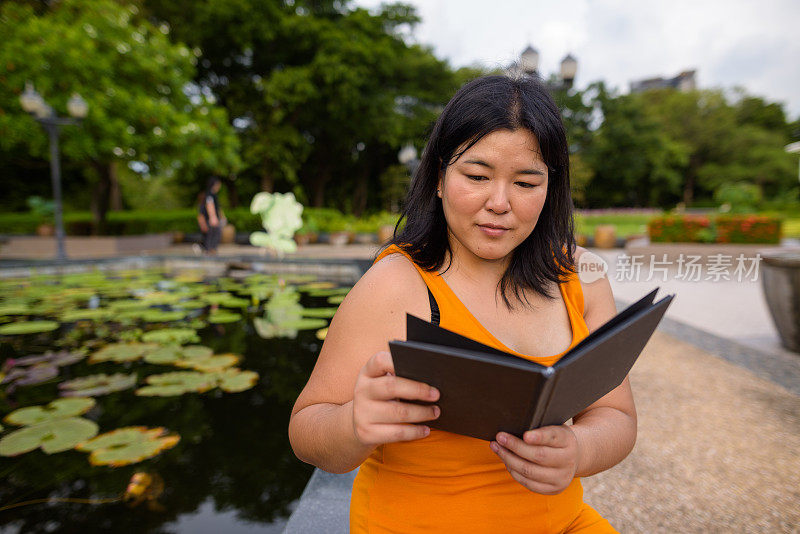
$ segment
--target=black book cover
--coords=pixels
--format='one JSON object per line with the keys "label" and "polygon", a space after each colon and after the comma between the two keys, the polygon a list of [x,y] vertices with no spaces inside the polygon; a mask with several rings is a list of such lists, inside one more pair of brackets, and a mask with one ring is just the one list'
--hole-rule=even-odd
{"label": "black book cover", "polygon": [[439,419],[423,423],[434,428],[486,440],[493,440],[500,430],[522,437],[525,431],[542,426],[562,424],[615,388],[623,381],[662,318],[674,295],[670,295],[653,304],[657,288],[621,312],[583,339],[550,368],[481,343],[407,314],[407,340],[389,342],[396,375],[429,384],[439,389],[441,413]]}

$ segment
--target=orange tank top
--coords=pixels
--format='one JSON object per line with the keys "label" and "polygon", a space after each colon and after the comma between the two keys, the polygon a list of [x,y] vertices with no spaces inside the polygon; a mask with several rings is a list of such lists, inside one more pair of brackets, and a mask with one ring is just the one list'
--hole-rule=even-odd
{"label": "orange tank top", "polygon": [[[577,477],[561,494],[549,496],[533,493],[513,479],[500,459],[489,447],[489,442],[448,432],[432,429],[427,437],[419,440],[384,444],[376,448],[360,467],[353,485],[350,508],[350,533],[417,533],[424,532],[483,533],[497,531],[509,533],[552,533],[564,531],[578,515],[583,504],[583,489]],[[441,327],[544,365],[553,365],[563,354],[537,358],[521,354],[503,345],[471,314],[438,273],[429,272],[414,264],[438,304]],[[559,286],[569,316],[573,337],[570,349],[589,334],[583,317],[583,293],[576,274]],[[380,253],[375,262],[392,253],[400,253],[411,259],[401,248],[392,245]]]}

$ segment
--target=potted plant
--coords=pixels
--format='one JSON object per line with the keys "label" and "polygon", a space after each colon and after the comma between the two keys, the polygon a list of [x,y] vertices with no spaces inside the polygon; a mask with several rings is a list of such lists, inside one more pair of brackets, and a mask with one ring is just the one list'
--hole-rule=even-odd
{"label": "potted plant", "polygon": [[310,218],[306,220],[305,219],[303,224],[294,235],[294,239],[298,245],[305,245],[317,242],[319,227],[315,220]]}
{"label": "potted plant", "polygon": [[53,223],[54,207],[54,201],[45,199],[39,196],[32,196],[27,199],[27,204],[32,214],[34,215],[38,222],[36,230],[37,235],[43,237],[51,237],[55,235],[55,228]]}
{"label": "potted plant", "polygon": [[346,215],[340,215],[339,217],[333,218],[328,222],[329,240],[330,244],[340,246],[350,243],[352,239],[352,224]]}
{"label": "potted plant", "polygon": [[762,252],[762,286],[769,310],[780,337],[783,346],[792,351],[800,353],[800,249],[785,250]]}
{"label": "potted plant", "polygon": [[378,224],[375,217],[367,217],[365,218],[361,218],[353,223],[353,231],[355,232],[354,239],[355,242],[361,244],[374,244],[377,240],[377,226]]}

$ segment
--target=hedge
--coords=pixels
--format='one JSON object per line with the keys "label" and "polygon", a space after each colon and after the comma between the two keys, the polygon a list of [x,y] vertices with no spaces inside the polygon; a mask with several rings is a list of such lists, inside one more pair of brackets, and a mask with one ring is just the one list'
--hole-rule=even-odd
{"label": "hedge", "polygon": [[[197,212],[192,209],[162,211],[116,211],[108,212],[106,222],[99,235],[134,235],[154,233],[175,232],[193,233],[198,231]],[[362,232],[376,232],[382,224],[394,224],[399,216],[383,212],[359,218],[344,214],[333,208],[305,208],[303,214],[304,230],[319,232],[329,232],[347,230]],[[0,234],[25,235],[35,234],[37,226],[45,220],[39,215],[28,213],[0,213]],[[255,231],[263,230],[260,217],[250,213],[249,207],[224,209],[226,216],[237,232],[251,233]],[[69,235],[91,235],[93,228],[92,216],[90,212],[69,212],[64,214],[65,231]]]}
{"label": "hedge", "polygon": [[651,242],[697,242],[720,243],[761,243],[776,244],[780,242],[782,221],[780,217],[764,215],[718,215],[713,217],[692,215],[669,215],[651,219],[648,224],[648,232]]}

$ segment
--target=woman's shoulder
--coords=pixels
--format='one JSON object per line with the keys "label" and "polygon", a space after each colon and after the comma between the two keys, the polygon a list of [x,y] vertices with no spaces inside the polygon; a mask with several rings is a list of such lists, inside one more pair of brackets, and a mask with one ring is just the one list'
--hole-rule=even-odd
{"label": "woman's shoulder", "polygon": [[425,310],[428,305],[427,288],[425,283],[412,260],[398,251],[391,251],[378,259],[364,274],[352,289],[343,303],[359,309],[358,314],[379,314],[383,312],[393,313],[399,310],[406,310],[415,314]]}
{"label": "woman's shoulder", "polygon": [[579,284],[583,298],[583,314],[590,331],[606,321],[616,313],[615,304],[609,278],[609,267],[605,260],[598,255],[578,245],[573,254],[575,263],[577,283]]}

